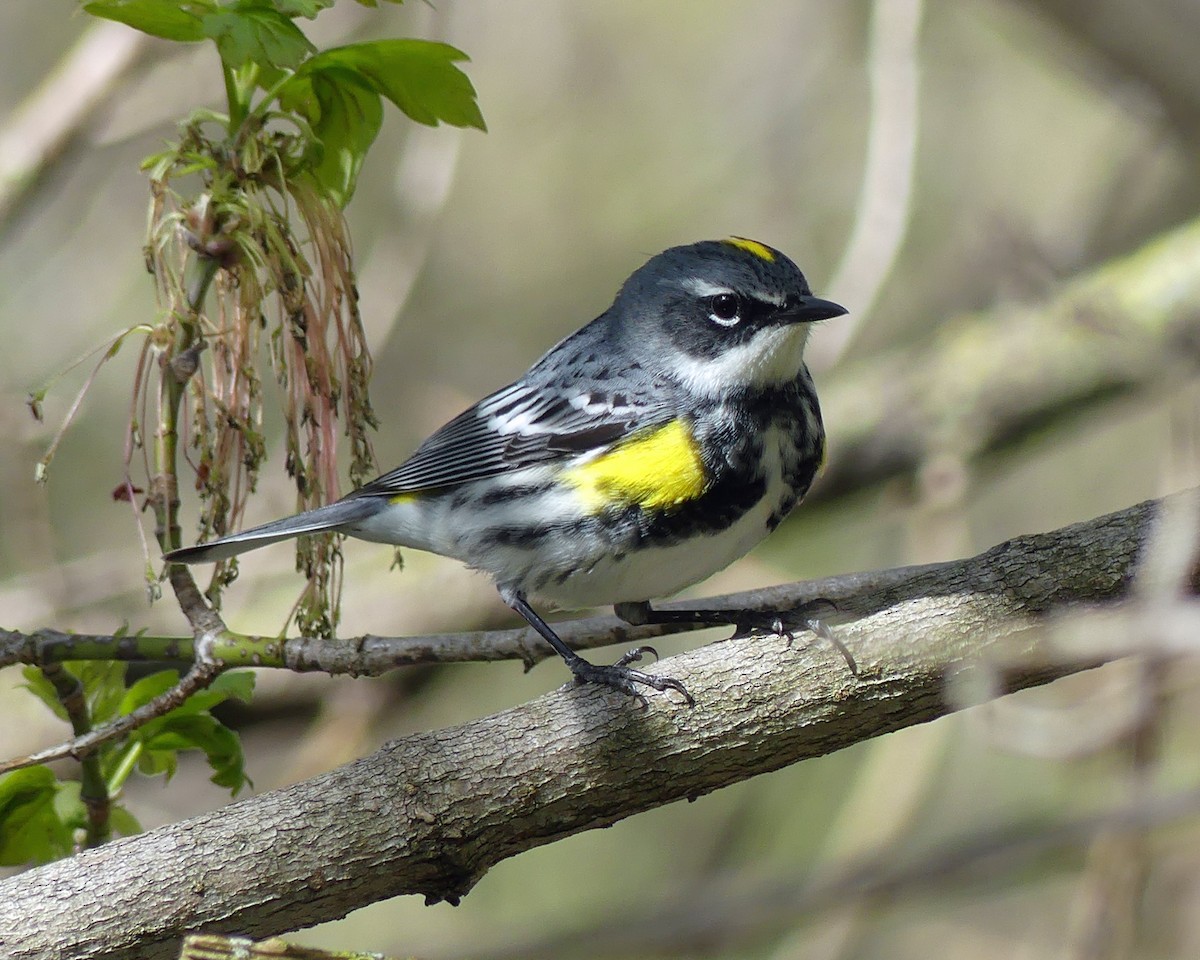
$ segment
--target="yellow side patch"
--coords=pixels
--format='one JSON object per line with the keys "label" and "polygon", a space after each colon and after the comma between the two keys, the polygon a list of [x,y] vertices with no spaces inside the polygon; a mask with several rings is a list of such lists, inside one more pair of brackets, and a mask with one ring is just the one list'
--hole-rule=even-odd
{"label": "yellow side patch", "polygon": [[637,433],[598,458],[565,472],[563,479],[577,489],[588,510],[596,514],[610,506],[634,504],[646,509],[662,509],[698,498],[706,490],[707,478],[699,446],[684,421],[676,420],[661,427]]}
{"label": "yellow side patch", "polygon": [[395,505],[414,501],[418,499],[419,495],[417,491],[410,491],[397,494],[389,498],[389,503]]}
{"label": "yellow side patch", "polygon": [[769,247],[757,241],[741,237],[734,236],[722,241],[730,245],[741,249],[768,262],[775,262],[777,253]]}

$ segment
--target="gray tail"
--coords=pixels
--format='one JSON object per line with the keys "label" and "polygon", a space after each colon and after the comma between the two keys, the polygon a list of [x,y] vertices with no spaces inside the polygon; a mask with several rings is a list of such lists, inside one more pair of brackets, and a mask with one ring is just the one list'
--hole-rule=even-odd
{"label": "gray tail", "polygon": [[220,561],[254,549],[302,535],[334,530],[372,515],[380,508],[381,502],[372,497],[352,497],[286,518],[278,520],[209,542],[168,552],[163,557],[168,562],[190,564]]}

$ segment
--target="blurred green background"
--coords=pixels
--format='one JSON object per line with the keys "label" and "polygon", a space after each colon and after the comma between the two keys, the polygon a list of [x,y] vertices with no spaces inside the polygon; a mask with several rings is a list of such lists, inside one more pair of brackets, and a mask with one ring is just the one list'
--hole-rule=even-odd
{"label": "blurred green background", "polygon": [[[466,51],[489,133],[419,128],[390,112],[347,213],[376,370],[371,393],[382,424],[375,445],[384,469],[469,403],[517,376],[549,345],[602,311],[628,272],[665,246],[737,233],[787,251],[817,291],[850,307],[854,333],[842,349],[836,322],[816,334],[814,372],[823,396],[886,357],[917,357],[953,324],[994,334],[1007,310],[1038,310],[1070,281],[1198,216],[1200,14],[1183,0],[1075,3],[1066,0],[635,2],[446,0],[372,11],[347,2],[322,15],[310,32],[319,45],[384,35],[442,39]],[[1063,759],[1061,722],[1100,731],[1132,694],[1119,666],[994,707],[978,709],[526,854],[495,868],[457,909],[397,899],[297,936],[303,943],[428,956],[540,955],[611,955],[601,932],[569,947],[554,936],[653,913],[656,901],[708,884],[727,885],[730,908],[750,878],[795,878],[884,843],[909,852],[999,821],[1093,809],[1127,786],[1127,757],[1105,737]],[[169,600],[146,606],[140,549],[127,504],[114,502],[135,350],[105,366],[52,466],[48,487],[33,484],[33,469],[84,376],[78,371],[49,395],[44,425],[28,416],[25,395],[79,354],[157,309],[141,252],[148,192],[137,162],[172,135],[174,119],[221,94],[214,51],[149,43],[62,150],[0,215],[0,618],[7,627],[109,632],[121,625],[182,633],[187,625]],[[1149,365],[1119,391],[1101,390],[1066,418],[1052,415],[983,459],[930,444],[913,470],[821,491],[753,555],[695,592],[699,594],[974,553],[1012,535],[1060,526],[1198,482],[1195,369]],[[1032,957],[1109,955],[1080,952],[1094,878],[1091,853],[1078,851],[884,904],[780,921],[759,934],[674,941],[679,956]],[[523,674],[518,664],[421,669],[377,681],[262,675],[257,702],[238,716],[256,789],[266,790],[344,761],[407,731],[458,722],[529,698],[566,680],[558,663]],[[486,580],[444,560],[408,552],[403,572],[388,571],[388,548],[348,544],[343,635],[454,631],[514,622]],[[69,2],[0,5],[0,160],[24,103],[93,24]],[[1199,865],[1195,843],[1174,843],[1154,856],[1136,955],[1200,956]],[[277,632],[298,589],[287,547],[248,556],[225,609],[235,630]],[[129,804],[149,827],[228,802],[198,762],[185,762],[173,783],[134,783]],[[0,675],[0,745],[7,756],[61,739],[66,732],[18,686],[14,670]],[[1195,694],[1182,668],[1164,738],[1163,778],[1182,783],[1195,776]],[[277,464],[250,508],[251,521],[290,513],[293,495]],[[847,266],[849,240],[863,213],[883,251]],[[875,123],[884,185],[863,201],[864,167]],[[880,96],[903,94],[905,79],[917,79],[914,108],[881,117]],[[854,407],[852,386],[826,412],[836,470],[840,416]],[[1036,745],[1015,749],[1005,731],[1037,717]],[[873,426],[882,437],[909,419],[899,408]],[[876,381],[904,372],[880,363]]]}

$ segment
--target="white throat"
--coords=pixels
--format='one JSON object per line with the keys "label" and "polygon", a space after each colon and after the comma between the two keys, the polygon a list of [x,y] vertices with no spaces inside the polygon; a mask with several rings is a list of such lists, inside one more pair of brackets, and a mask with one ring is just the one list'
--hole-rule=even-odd
{"label": "white throat", "polygon": [[709,397],[719,397],[745,387],[767,388],[782,385],[795,380],[803,367],[803,355],[809,332],[809,324],[798,323],[765,327],[747,342],[734,346],[719,356],[710,360],[682,355],[675,361],[678,375],[690,391]]}

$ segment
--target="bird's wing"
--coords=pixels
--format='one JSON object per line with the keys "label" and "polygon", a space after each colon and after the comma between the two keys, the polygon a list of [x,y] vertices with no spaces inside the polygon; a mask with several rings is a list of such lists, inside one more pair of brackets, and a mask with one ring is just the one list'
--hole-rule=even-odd
{"label": "bird's wing", "polygon": [[406,462],[356,491],[355,496],[383,496],[450,486],[503,474],[550,461],[606,447],[636,430],[664,423],[671,418],[664,405],[629,393],[592,388],[587,390],[548,389],[519,382],[495,392],[433,433]]}

